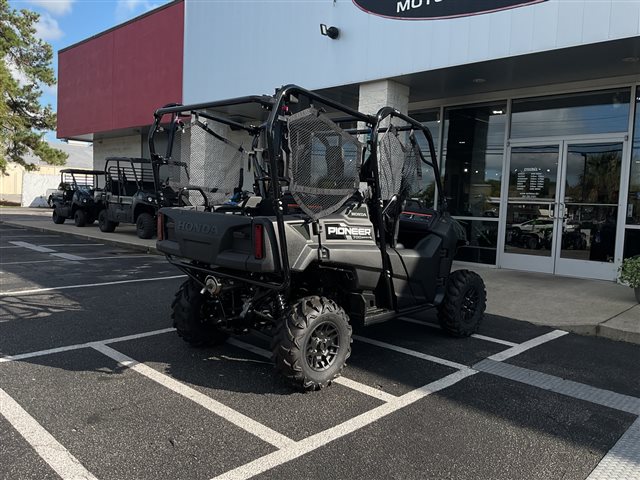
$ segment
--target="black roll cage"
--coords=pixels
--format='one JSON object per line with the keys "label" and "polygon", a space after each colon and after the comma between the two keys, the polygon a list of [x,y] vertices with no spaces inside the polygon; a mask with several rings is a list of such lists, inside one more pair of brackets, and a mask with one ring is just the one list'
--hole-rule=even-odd
{"label": "black roll cage", "polygon": [[97,183],[97,178],[99,175],[103,175],[106,173],[104,171],[96,170],[88,170],[69,168],[71,169],[64,169],[60,170],[61,180],[60,184],[67,183],[64,180],[64,175],[66,174],[70,175],[73,183],[74,189],[75,191],[78,187],[78,183],[75,177],[76,174],[85,176],[85,181],[88,176],[93,176],[94,184],[95,189],[98,182]]}
{"label": "black roll cage", "polygon": [[[117,197],[128,196],[121,193],[124,187],[123,182],[126,166],[121,167],[121,163],[125,163],[131,166],[131,171],[134,177],[133,179],[136,184],[137,191],[141,189],[141,183],[145,181],[144,174],[144,170],[143,165],[150,165],[153,173],[153,163],[148,159],[142,158],[120,157],[108,157],[106,160],[104,173],[108,181],[112,179],[111,167],[113,168],[112,162],[115,163],[116,173],[117,171],[118,188]],[[153,174],[153,180],[155,186],[155,174]],[[134,168],[136,165],[140,165],[139,169]]]}
{"label": "black roll cage", "polygon": [[[348,133],[371,135],[368,141],[373,147],[366,162],[370,163],[374,181],[372,187],[378,231],[382,228],[384,203],[380,195],[377,150],[379,134],[387,131],[387,127],[383,127],[382,123],[385,119],[398,118],[409,125],[394,127],[397,131],[422,131],[428,143],[430,160],[427,160],[421,150],[417,149],[422,162],[433,169],[436,185],[439,210],[446,210],[447,206],[443,193],[441,177],[432,136],[428,128],[410,117],[391,107],[383,107],[374,115],[365,114],[296,85],[290,84],[277,89],[275,96],[247,96],[212,102],[187,105],[169,104],[155,111],[153,124],[150,129],[148,139],[156,189],[162,202],[159,174],[159,167],[167,163],[170,156],[176,127],[181,118],[194,114],[257,135],[262,131],[266,131],[266,149],[268,154],[271,198],[276,216],[282,274],[282,279],[280,283],[258,281],[216,270],[213,274],[242,281],[267,288],[267,292],[253,299],[264,298],[271,290],[288,295],[291,282],[291,273],[288,257],[284,218],[284,210],[281,192],[281,182],[288,180],[279,176],[279,165],[284,164],[283,151],[284,128],[289,103],[297,104],[300,96],[336,110],[347,116],[334,119],[335,123],[360,122],[365,124],[367,128],[345,129]],[[217,109],[254,103],[270,111],[266,121],[260,125],[244,125],[228,118],[201,112],[206,109]],[[155,150],[154,137],[156,132],[161,131],[162,118],[170,114],[169,129],[169,141],[165,155],[161,155]],[[389,260],[386,252],[387,242],[383,232],[378,235],[385,269],[390,271]],[[187,265],[177,261],[172,263],[187,273],[189,267],[201,271],[207,271],[204,267]],[[388,274],[384,276],[391,292],[391,280]]]}

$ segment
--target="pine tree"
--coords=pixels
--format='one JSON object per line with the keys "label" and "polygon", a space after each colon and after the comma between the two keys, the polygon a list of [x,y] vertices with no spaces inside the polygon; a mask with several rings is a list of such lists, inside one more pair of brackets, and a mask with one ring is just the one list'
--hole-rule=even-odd
{"label": "pine tree", "polygon": [[50,105],[43,107],[40,103],[41,85],[53,86],[56,81],[51,63],[53,54],[51,46],[35,36],[39,14],[26,9],[16,10],[10,7],[7,0],[0,0],[0,94],[2,98],[0,104],[0,172],[4,174],[9,162],[14,162],[23,166],[28,170],[36,170],[37,166],[23,160],[26,154],[31,153],[47,164],[56,165],[64,165],[68,154],[50,146],[44,139],[45,132],[56,128],[56,116]]}

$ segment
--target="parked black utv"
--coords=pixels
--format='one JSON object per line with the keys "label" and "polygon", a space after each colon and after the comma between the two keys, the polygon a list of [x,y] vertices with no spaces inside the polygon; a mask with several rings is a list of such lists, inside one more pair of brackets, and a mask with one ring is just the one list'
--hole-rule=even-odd
{"label": "parked black utv", "polygon": [[[320,390],[340,374],[351,352],[352,324],[370,325],[436,307],[442,328],[454,336],[468,336],[476,331],[485,311],[486,293],[482,278],[466,269],[450,273],[458,241],[455,223],[448,213],[430,131],[415,120],[387,106],[372,117],[293,85],[280,88],[274,96],[254,96],[189,106],[172,106],[158,109],[149,139],[158,198],[162,205],[166,204],[165,191],[177,192],[193,200],[189,206],[160,209],[157,247],[171,262],[189,276],[172,301],[174,327],[182,338],[193,345],[210,345],[224,342],[228,335],[260,330],[271,336],[272,359],[280,372],[303,390]],[[165,152],[156,151],[155,140],[162,134],[169,139]],[[439,204],[434,208],[424,207],[435,187]],[[420,211],[408,215],[404,207],[408,200],[420,206]],[[160,175],[161,168],[176,174]]]}
{"label": "parked black utv", "polygon": [[60,171],[61,180],[57,191],[49,196],[48,203],[53,210],[52,219],[55,224],[62,224],[67,219],[73,218],[76,226],[81,227],[92,224],[97,218],[100,208],[101,188],[104,184],[104,172],[78,169],[64,169]]}
{"label": "parked black utv", "polygon": [[117,157],[109,157],[106,161],[105,167],[106,183],[102,197],[102,210],[98,213],[99,229],[104,232],[113,232],[121,222],[135,224],[137,236],[143,239],[152,238],[156,232],[156,216],[158,208],[151,164],[150,160],[141,158]]}

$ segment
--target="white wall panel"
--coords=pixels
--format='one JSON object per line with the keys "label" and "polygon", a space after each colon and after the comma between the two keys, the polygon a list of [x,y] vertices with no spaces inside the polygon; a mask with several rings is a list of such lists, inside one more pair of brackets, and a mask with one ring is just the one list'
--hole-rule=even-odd
{"label": "white wall panel", "polygon": [[599,1],[592,0],[586,4],[586,8],[584,12],[582,43],[589,43],[596,42],[608,39],[610,26],[611,2],[603,0]]}
{"label": "white wall panel", "polygon": [[490,43],[491,35],[486,34],[488,33],[492,27],[492,15],[483,15],[478,17],[475,21],[469,23],[469,33],[467,37],[468,49],[468,61],[472,62],[485,60],[490,53]]}
{"label": "white wall panel", "polygon": [[[352,0],[210,1],[186,0],[185,21],[184,101],[189,103],[255,93],[271,93],[275,87],[288,83],[296,83],[312,89],[355,83],[439,68],[639,35],[640,31],[640,0],[554,0],[504,11],[468,17],[442,20],[408,21],[388,19],[365,13],[354,5]],[[337,26],[342,31],[338,41],[320,36],[319,23]]]}
{"label": "white wall panel", "polygon": [[516,10],[515,9],[511,16],[510,27],[511,25],[510,46],[510,53],[513,55],[523,52],[529,52],[533,51],[532,47],[533,43],[533,24],[535,16],[535,11],[531,11],[521,8]]}
{"label": "white wall panel", "polygon": [[106,162],[106,158],[111,156],[130,157],[142,157],[142,137],[139,135],[132,136],[127,136],[101,139],[94,141],[93,146],[94,163],[93,168],[99,170],[103,170]]}
{"label": "white wall panel", "polygon": [[558,17],[556,41],[554,47],[563,46],[572,46],[579,45],[582,40],[582,29],[584,18],[585,4],[585,0],[560,0],[558,3]]}
{"label": "white wall panel", "polygon": [[628,1],[619,1],[611,3],[611,11],[609,33],[609,38],[617,38],[637,35],[639,30],[640,16],[640,1],[634,0]]}
{"label": "white wall panel", "polygon": [[544,8],[535,9],[534,16],[531,47],[533,51],[543,51],[555,48],[558,28],[558,14],[559,6],[558,1],[546,4]]}

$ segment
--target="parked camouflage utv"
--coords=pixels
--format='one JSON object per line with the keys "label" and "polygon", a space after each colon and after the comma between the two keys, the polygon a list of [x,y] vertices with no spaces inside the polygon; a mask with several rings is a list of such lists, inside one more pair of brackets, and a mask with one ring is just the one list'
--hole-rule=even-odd
{"label": "parked camouflage utv", "polygon": [[104,171],[99,171],[76,169],[64,169],[60,171],[61,180],[57,190],[48,197],[48,204],[53,210],[52,219],[55,224],[63,224],[65,220],[73,218],[76,226],[81,227],[92,224],[97,219],[98,213],[101,208],[100,201],[101,190],[104,185]]}
{"label": "parked camouflage utv", "polygon": [[158,206],[156,201],[155,186],[150,159],[140,158],[117,157],[108,157],[105,164],[106,184],[102,198],[102,210],[98,213],[99,229],[104,232],[113,232],[121,222],[135,224],[137,236],[143,239],[148,239],[154,237],[156,230],[156,217]]}
{"label": "parked camouflage utv", "polygon": [[[190,205],[159,210],[157,248],[190,277],[179,289],[172,304],[174,325],[181,337],[192,345],[210,345],[224,342],[228,335],[260,330],[271,336],[272,358],[278,370],[302,390],[316,390],[326,386],[341,373],[351,352],[352,325],[371,325],[436,307],[442,328],[454,336],[469,336],[477,330],[485,309],[486,292],[481,277],[467,270],[450,271],[458,240],[454,223],[447,212],[431,132],[417,121],[391,108],[383,108],[373,117],[293,85],[280,88],[274,96],[253,96],[195,105],[171,106],[157,110],[149,139],[158,195],[161,204],[167,191],[185,198]],[[436,209],[421,207],[434,182],[439,201]],[[412,215],[403,214],[403,205],[411,199],[414,204]],[[167,147],[162,153],[155,148],[161,135]]]}

